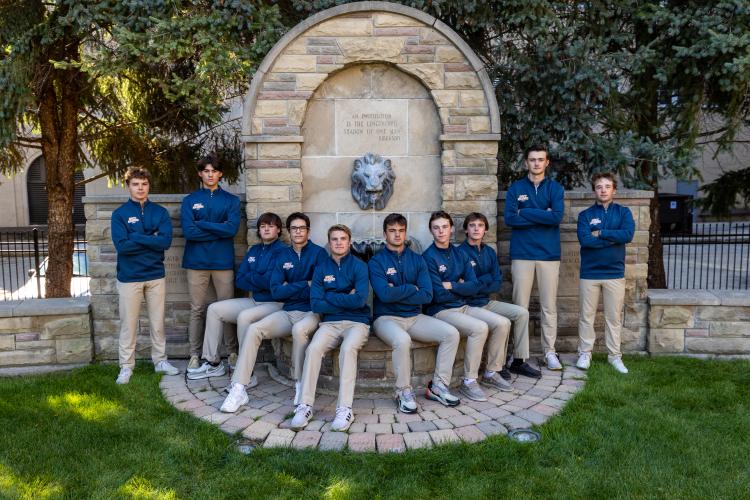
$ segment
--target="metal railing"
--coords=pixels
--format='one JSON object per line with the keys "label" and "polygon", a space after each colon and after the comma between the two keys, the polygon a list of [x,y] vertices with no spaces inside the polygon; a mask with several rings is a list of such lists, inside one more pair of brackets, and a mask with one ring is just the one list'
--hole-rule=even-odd
{"label": "metal railing", "polygon": [[745,290],[750,289],[750,221],[740,223],[703,223],[693,224],[692,233],[672,234],[662,238],[664,250],[664,263],[667,280],[667,287],[671,289],[730,289]]}
{"label": "metal railing", "polygon": [[[0,228],[0,285],[2,289],[0,300],[5,301],[44,297],[48,257],[47,226],[31,226],[29,227]],[[85,226],[76,226],[74,239],[73,266],[74,275],[71,284],[71,295],[76,296],[89,295],[89,283],[88,262],[86,254]]]}

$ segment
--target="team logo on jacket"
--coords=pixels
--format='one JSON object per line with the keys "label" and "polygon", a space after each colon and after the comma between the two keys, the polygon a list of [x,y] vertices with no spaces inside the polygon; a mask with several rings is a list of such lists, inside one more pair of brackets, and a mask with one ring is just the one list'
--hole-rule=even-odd
{"label": "team logo on jacket", "polygon": [[256,260],[257,259],[253,256],[249,256],[247,260],[249,264],[250,263],[254,263]]}
{"label": "team logo on jacket", "polygon": [[138,222],[139,222],[139,218],[134,216],[132,216],[128,218],[128,224],[134,224]]}
{"label": "team logo on jacket", "polygon": [[472,267],[476,267],[477,264],[476,263],[472,258],[470,261],[470,263]]}
{"label": "team logo on jacket", "polygon": [[599,218],[595,218],[590,221],[590,225],[601,224],[601,220]]}
{"label": "team logo on jacket", "polygon": [[522,202],[528,201],[528,195],[524,194],[520,194],[522,195],[519,195],[517,201]]}
{"label": "team logo on jacket", "polygon": [[386,270],[385,274],[389,276],[397,274],[397,270],[395,268],[391,267],[390,267]]}
{"label": "team logo on jacket", "polygon": [[323,281],[326,283],[331,283],[336,281],[336,277],[333,275],[326,275]]}
{"label": "team logo on jacket", "polygon": [[201,203],[194,203],[192,207],[193,210],[199,210],[204,208],[204,205]]}
{"label": "team logo on jacket", "polygon": [[288,270],[294,268],[294,266],[292,262],[285,262],[282,267],[284,270]]}
{"label": "team logo on jacket", "polygon": [[447,268],[444,264],[442,264],[438,267],[438,271],[442,273],[446,272]]}

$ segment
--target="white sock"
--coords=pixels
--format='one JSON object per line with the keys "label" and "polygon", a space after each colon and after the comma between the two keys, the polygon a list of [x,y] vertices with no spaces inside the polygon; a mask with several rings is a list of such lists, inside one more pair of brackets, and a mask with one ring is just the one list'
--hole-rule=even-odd
{"label": "white sock", "polygon": [[464,378],[463,381],[463,383],[468,385],[469,383],[474,382],[477,380],[473,378]]}
{"label": "white sock", "polygon": [[491,370],[485,370],[484,376],[485,378],[489,378],[493,377],[496,372]]}

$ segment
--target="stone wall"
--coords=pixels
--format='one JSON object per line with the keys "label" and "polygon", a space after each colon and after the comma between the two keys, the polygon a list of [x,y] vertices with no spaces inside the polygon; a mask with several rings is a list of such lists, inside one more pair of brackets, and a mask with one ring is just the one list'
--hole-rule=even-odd
{"label": "stone wall", "polygon": [[[653,193],[649,191],[617,191],[615,202],[630,208],[636,224],[634,240],[626,247],[626,289],[622,338],[622,348],[624,352],[644,352],[647,348],[647,309],[646,294],[647,290],[648,244],[650,219],[649,206]],[[573,352],[577,349],[579,307],[578,289],[579,285],[580,247],[577,237],[577,215],[596,201],[593,192],[565,191],[564,216],[561,225],[561,247],[562,251],[558,292],[558,329],[557,350],[564,352]],[[503,219],[506,192],[501,192],[499,196],[498,215],[498,253],[504,278],[501,299],[510,302],[512,295],[512,280],[509,255],[511,229],[505,226]],[[530,305],[530,334],[532,351],[541,352],[538,294],[535,285]],[[595,325],[597,333],[595,350],[604,351],[603,336],[603,307],[600,299]]]}
{"label": "stone wall", "polygon": [[[444,23],[416,9],[386,2],[358,2],[335,7],[314,15],[291,30],[270,51],[256,73],[245,101],[244,135],[249,222],[253,222],[261,212],[272,211],[284,216],[296,210],[312,209],[320,226],[336,221],[353,224],[356,238],[366,237],[377,231],[382,215],[347,209],[352,158],[367,152],[397,156],[397,190],[402,196],[417,193],[424,202],[417,211],[407,198],[400,207],[395,194],[393,209],[407,212],[416,228],[424,226],[422,213],[439,207],[459,217],[478,209],[495,218],[497,155],[500,125],[496,98],[484,65],[461,38]],[[319,207],[315,202],[323,182],[338,188],[338,196],[328,196]],[[383,124],[359,120],[363,114],[386,117]],[[349,100],[340,104],[321,101],[338,99]],[[250,231],[247,240],[255,242],[255,235]],[[393,208],[389,205],[382,213],[387,214]]]}
{"label": "stone wall", "polygon": [[[117,359],[118,339],[120,325],[116,284],[116,253],[111,238],[111,213],[128,199],[125,195],[109,196],[88,196],[83,199],[87,220],[86,231],[88,242],[87,252],[89,261],[92,318],[94,329],[94,352],[96,359]],[[184,194],[172,195],[152,195],[149,199],[163,206],[169,211],[173,228],[173,242],[165,257],[167,293],[165,315],[165,329],[167,340],[167,355],[175,357],[187,357],[189,353],[187,330],[189,319],[189,299],[186,272],[182,267],[182,258],[185,243],[180,225],[180,207]],[[137,342],[136,354],[137,358],[150,358],[150,345],[147,309],[144,302],[141,309],[140,332]],[[238,262],[247,251],[245,226],[247,221],[243,218],[235,242],[235,257]]]}
{"label": "stone wall", "polygon": [[649,314],[649,351],[653,354],[684,354],[704,357],[750,357],[750,294],[746,291],[663,290],[650,290],[647,294],[650,307]]}
{"label": "stone wall", "polygon": [[92,358],[92,347],[88,297],[67,299],[29,299],[21,301],[0,302],[0,368],[46,365],[59,365],[89,363]]}

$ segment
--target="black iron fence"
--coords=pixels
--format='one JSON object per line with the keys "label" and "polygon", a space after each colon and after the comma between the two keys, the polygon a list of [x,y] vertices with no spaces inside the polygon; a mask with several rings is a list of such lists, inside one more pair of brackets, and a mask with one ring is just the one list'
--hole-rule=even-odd
{"label": "black iron fence", "polygon": [[705,223],[693,224],[692,232],[663,236],[664,262],[668,289],[732,289],[745,290],[750,289],[750,221],[741,223]]}
{"label": "black iron fence", "polygon": [[[48,257],[47,226],[29,226],[31,227],[0,228],[0,285],[2,289],[0,300],[5,301],[44,297]],[[71,284],[71,295],[76,296],[89,295],[89,282],[88,261],[86,254],[85,226],[76,226],[74,239],[73,264],[73,276]]]}

